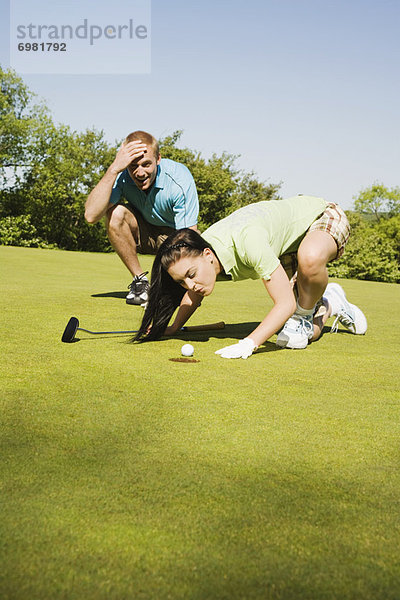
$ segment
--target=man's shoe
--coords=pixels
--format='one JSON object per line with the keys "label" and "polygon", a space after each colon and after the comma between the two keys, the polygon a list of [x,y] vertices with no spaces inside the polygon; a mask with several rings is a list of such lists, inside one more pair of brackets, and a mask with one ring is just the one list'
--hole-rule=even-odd
{"label": "man's shoe", "polygon": [[365,334],[367,330],[367,321],[365,316],[361,310],[355,305],[348,302],[343,288],[339,284],[333,283],[327,284],[327,286],[323,296],[327,299],[332,309],[332,316],[337,316],[331,328],[331,332],[334,333],[338,331],[338,323],[340,323],[354,334],[361,335]]}
{"label": "man's shoe", "polygon": [[306,348],[313,335],[313,316],[302,316],[296,313],[295,312],[288,320],[278,335],[276,342],[276,345],[282,348],[297,349],[302,349]]}
{"label": "man's shoe", "polygon": [[126,297],[126,303],[133,305],[145,305],[148,300],[148,294],[150,285],[148,280],[146,276],[148,272],[141,273],[141,275],[135,276],[131,284],[128,286],[130,290]]}

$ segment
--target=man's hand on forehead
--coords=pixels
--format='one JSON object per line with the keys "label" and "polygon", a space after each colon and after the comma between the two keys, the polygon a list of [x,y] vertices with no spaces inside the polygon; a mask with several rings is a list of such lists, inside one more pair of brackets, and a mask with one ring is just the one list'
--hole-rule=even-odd
{"label": "man's hand on forehead", "polygon": [[143,155],[148,152],[148,149],[145,143],[144,143],[139,140],[135,140],[124,144],[127,152],[131,157],[132,155],[132,160],[136,160]]}
{"label": "man's hand on forehead", "polygon": [[143,158],[144,155],[148,153],[148,149],[146,145],[139,140],[135,140],[127,143],[124,142],[119,149],[112,165],[111,166],[116,173],[118,173],[122,171],[130,165],[130,164]]}

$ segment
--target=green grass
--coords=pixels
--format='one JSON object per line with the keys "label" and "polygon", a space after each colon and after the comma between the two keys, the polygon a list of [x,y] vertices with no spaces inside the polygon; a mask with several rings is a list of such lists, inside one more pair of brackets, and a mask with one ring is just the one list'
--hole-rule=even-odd
{"label": "green grass", "polygon": [[[370,325],[366,336],[354,336],[341,329],[337,335],[326,334],[304,351],[277,350],[271,341],[249,360],[228,361],[214,355],[215,350],[244,336],[271,306],[260,282],[220,283],[191,321],[196,324],[224,319],[228,325],[225,331],[192,334],[141,345],[126,345],[126,337],[95,337],[79,334],[80,342],[62,345],[60,338],[69,316],[75,315],[86,329],[136,329],[143,309],[126,305],[122,293],[130,280],[116,255],[0,247],[1,277],[1,465],[0,596],[3,600],[112,599],[246,599],[398,599],[400,595],[399,537],[400,533],[399,376],[400,285],[343,280],[349,299],[364,309]],[[173,363],[167,359],[178,356],[183,340],[193,342],[198,364]],[[151,257],[144,258],[144,266],[151,267]]]}

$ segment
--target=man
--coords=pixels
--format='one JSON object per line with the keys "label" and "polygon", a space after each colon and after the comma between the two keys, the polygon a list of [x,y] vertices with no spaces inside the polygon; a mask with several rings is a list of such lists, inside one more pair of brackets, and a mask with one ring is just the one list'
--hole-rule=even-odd
{"label": "man", "polygon": [[[163,241],[175,230],[185,227],[197,230],[199,207],[196,185],[190,171],[183,164],[167,159],[161,159],[158,142],[151,134],[141,131],[136,131],[128,135],[105,174],[89,195],[85,207],[85,217],[88,223],[96,223],[105,215],[108,236],[111,244],[133,277],[126,300],[127,304],[144,305],[148,299],[149,282],[139,262],[138,253],[147,254],[155,254]],[[120,203],[122,196],[129,205],[124,205]]]}

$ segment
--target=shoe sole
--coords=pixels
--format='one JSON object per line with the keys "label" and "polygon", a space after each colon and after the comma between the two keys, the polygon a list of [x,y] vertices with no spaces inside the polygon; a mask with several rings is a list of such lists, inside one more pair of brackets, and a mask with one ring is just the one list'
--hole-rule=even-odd
{"label": "shoe sole", "polygon": [[296,344],[289,344],[289,339],[285,340],[282,335],[282,337],[281,338],[276,340],[276,345],[281,348],[286,349],[305,349],[308,345],[308,339],[306,343],[303,341]]}
{"label": "shoe sole", "polygon": [[140,300],[138,301],[127,299],[126,298],[126,303],[130,305],[142,306],[148,302],[146,301]]}
{"label": "shoe sole", "polygon": [[363,335],[366,333],[367,329],[367,321],[365,316],[363,312],[357,306],[350,303],[348,304],[353,308],[356,318],[355,317],[356,327],[356,331],[351,331],[356,335]]}

